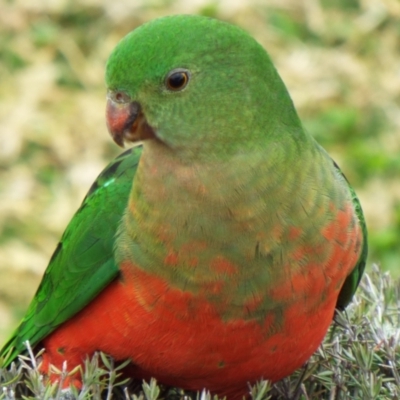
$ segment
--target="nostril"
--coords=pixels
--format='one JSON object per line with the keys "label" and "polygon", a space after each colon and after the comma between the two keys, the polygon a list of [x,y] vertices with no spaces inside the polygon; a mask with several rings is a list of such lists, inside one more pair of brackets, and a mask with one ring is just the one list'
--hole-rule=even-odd
{"label": "nostril", "polygon": [[132,100],[130,98],[125,92],[121,91],[109,91],[107,95],[108,98],[117,103],[122,104],[128,103]]}

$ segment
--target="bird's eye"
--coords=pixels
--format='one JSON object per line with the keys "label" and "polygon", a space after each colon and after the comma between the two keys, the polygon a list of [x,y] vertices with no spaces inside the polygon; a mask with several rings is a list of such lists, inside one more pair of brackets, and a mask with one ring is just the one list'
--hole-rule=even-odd
{"label": "bird's eye", "polygon": [[177,69],[169,72],[166,78],[166,79],[165,83],[168,90],[173,91],[179,91],[184,89],[187,85],[189,81],[189,72],[186,70],[181,69]]}

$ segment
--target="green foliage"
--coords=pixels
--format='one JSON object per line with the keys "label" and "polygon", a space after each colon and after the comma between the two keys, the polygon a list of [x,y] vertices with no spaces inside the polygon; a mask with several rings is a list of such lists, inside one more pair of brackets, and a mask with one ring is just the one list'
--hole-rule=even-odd
{"label": "green foliage", "polygon": [[[394,281],[388,273],[384,273],[374,266],[373,272],[363,278],[358,292],[346,313],[337,312],[335,319],[323,343],[315,354],[304,367],[289,377],[274,384],[261,380],[248,390],[252,400],[344,400],[348,399],[385,400],[400,398],[400,281]],[[127,366],[129,361],[116,366],[111,358],[103,354],[95,354],[91,359],[86,361],[83,370],[83,386],[79,392],[74,387],[63,391],[58,384],[45,383],[37,370],[40,354],[35,358],[30,350],[30,358],[20,357],[19,362],[12,364],[9,370],[0,367],[0,400],[26,399],[79,400],[93,399],[136,400],[179,399],[184,395],[197,400],[216,400],[216,398],[205,391],[201,393],[186,393],[179,389],[159,386],[153,378],[150,382],[129,381],[122,374],[123,368]],[[61,382],[66,378],[68,371],[58,371]]]}

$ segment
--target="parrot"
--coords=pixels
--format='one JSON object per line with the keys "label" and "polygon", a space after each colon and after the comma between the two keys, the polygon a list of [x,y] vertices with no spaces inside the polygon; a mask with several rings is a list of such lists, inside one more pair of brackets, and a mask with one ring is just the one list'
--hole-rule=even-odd
{"label": "parrot", "polygon": [[[49,368],[52,364],[61,370],[65,361],[70,372],[97,351],[105,352],[117,361],[130,360],[130,375],[140,379],[156,378],[160,383],[190,390],[206,390],[232,400],[248,394],[248,386],[263,378],[275,382],[289,375],[306,363],[321,343],[338,309],[344,309],[352,299],[363,273],[367,257],[367,229],[359,199],[339,167],[303,127],[292,100],[268,53],[249,33],[230,23],[200,15],[171,15],[149,21],[130,32],[116,46],[106,63],[106,125],[114,141],[122,147],[127,143],[135,144],[110,163],[95,181],[64,233],[52,256],[39,286],[20,324],[0,352],[7,366],[23,351],[27,340],[33,348],[44,348],[40,370],[48,380],[56,380]],[[68,384],[79,387],[82,378],[79,371],[70,376]]]}

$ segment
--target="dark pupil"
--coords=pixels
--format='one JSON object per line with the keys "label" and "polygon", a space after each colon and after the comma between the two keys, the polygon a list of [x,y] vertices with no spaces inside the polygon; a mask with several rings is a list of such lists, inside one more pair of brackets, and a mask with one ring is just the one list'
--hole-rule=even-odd
{"label": "dark pupil", "polygon": [[171,88],[177,89],[181,87],[185,84],[186,80],[186,76],[184,73],[180,72],[174,74],[169,77],[169,84]]}

